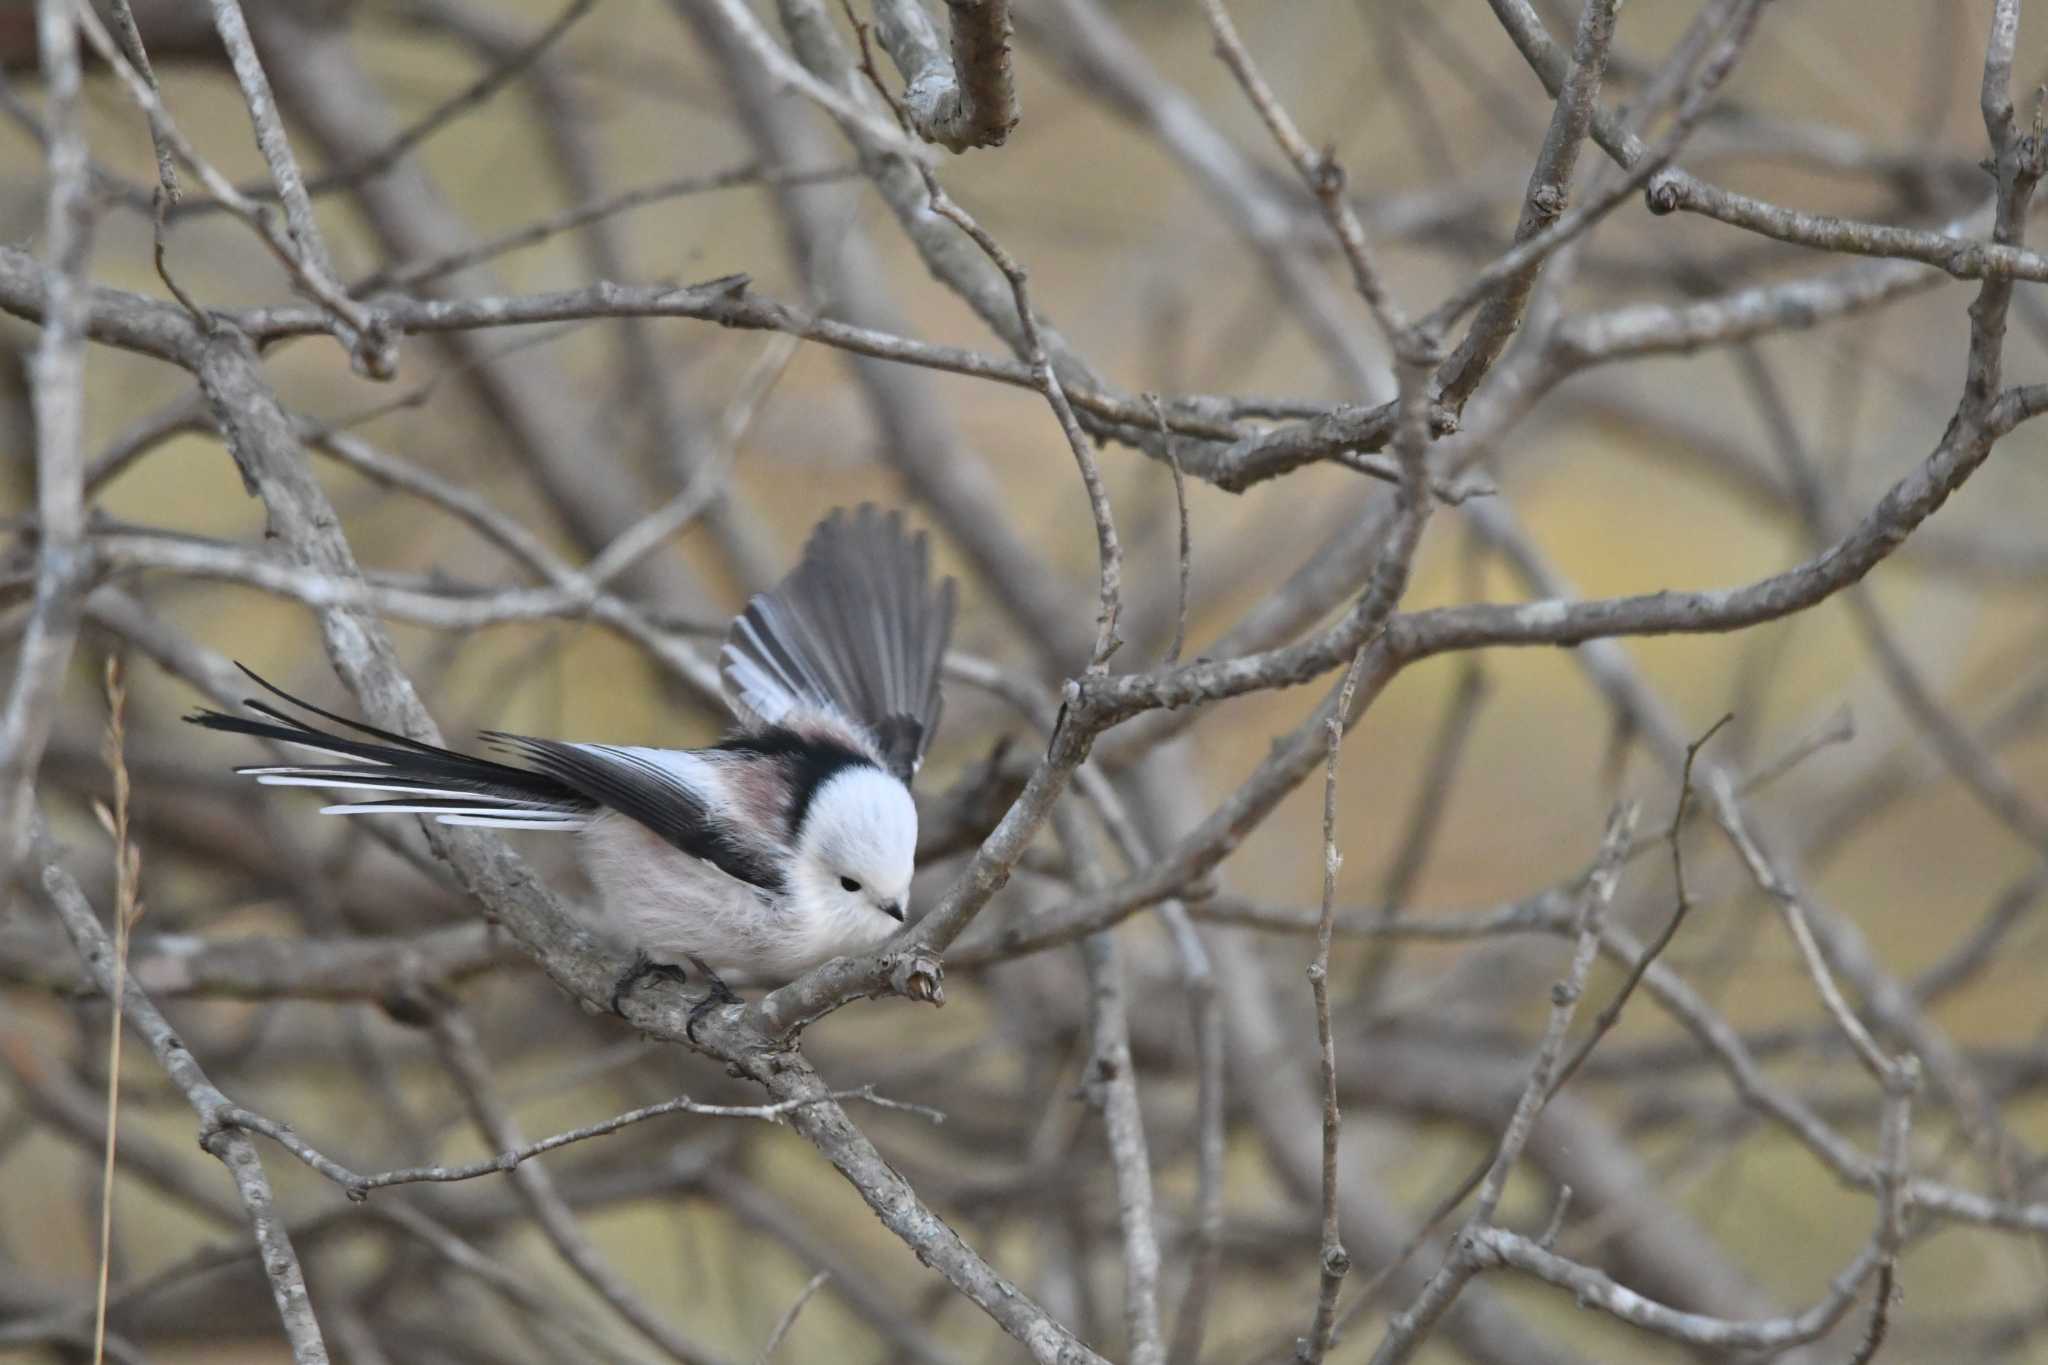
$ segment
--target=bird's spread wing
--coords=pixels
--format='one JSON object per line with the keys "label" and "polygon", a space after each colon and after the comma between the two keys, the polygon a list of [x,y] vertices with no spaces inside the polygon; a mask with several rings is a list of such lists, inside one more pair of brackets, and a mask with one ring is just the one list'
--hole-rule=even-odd
{"label": "bird's spread wing", "polygon": [[807,720],[850,729],[905,783],[916,773],[936,728],[941,707],[940,668],[955,610],[956,583],[950,578],[932,586],[927,539],[907,532],[901,516],[864,505],[852,512],[835,511],[813,531],[799,566],[774,588],[755,597],[731,627],[722,652],[722,675],[728,702],[743,722],[757,727],[800,726]]}
{"label": "bird's spread wing", "polygon": [[595,803],[634,819],[682,851],[708,862],[741,881],[772,891],[784,890],[781,867],[765,841],[720,818],[710,807],[713,777],[702,763],[687,752],[564,742],[487,731],[488,740],[512,750],[533,767]]}

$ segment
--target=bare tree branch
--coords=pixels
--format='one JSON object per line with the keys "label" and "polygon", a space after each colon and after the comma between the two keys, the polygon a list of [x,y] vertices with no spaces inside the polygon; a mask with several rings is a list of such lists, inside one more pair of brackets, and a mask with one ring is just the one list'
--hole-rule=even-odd
{"label": "bare tree branch", "polygon": [[[127,979],[119,998],[119,1016],[138,1031],[200,1119],[200,1145],[227,1167],[258,1247],[295,1365],[325,1365],[328,1357],[289,1233],[274,1205],[271,1187],[252,1144],[226,1119],[236,1108],[212,1083],[165,1019],[133,979]],[[54,848],[38,832],[34,857],[41,866],[34,879],[40,899],[58,916],[103,995],[114,1000],[115,971],[111,944],[75,881],[58,865]]]}
{"label": "bare tree branch", "polygon": [[878,36],[906,83],[901,99],[912,126],[920,135],[955,152],[1002,145],[1020,117],[1009,52],[1011,32],[1009,0],[948,0],[950,53],[941,51],[936,32],[921,0],[879,0],[875,7]]}
{"label": "bare tree branch", "polygon": [[34,604],[0,720],[0,875],[0,884],[10,884],[27,855],[37,767],[50,733],[55,703],[75,642],[79,605],[90,569],[81,541],[84,525],[81,454],[88,300],[86,269],[91,237],[86,178],[86,147],[78,108],[81,81],[76,26],[66,0],[39,0],[36,12],[37,42],[51,88],[52,123],[47,154],[50,191],[45,230],[51,265],[43,301],[43,329],[31,364],[38,524]]}

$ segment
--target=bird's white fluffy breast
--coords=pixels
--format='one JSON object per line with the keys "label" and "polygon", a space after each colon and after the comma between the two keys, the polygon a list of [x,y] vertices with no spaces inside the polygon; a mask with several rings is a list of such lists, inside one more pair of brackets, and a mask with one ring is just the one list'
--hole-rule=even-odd
{"label": "bird's white fluffy breast", "polygon": [[761,970],[785,936],[777,931],[777,897],[673,846],[637,821],[608,811],[595,819],[579,837],[580,858],[595,890],[608,928],[624,943],[659,960],[677,962],[693,956],[703,958],[715,968],[747,975]]}

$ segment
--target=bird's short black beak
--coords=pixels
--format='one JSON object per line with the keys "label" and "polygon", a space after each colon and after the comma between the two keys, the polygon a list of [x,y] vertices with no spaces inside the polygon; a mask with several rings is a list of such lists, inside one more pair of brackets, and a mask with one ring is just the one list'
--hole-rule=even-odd
{"label": "bird's short black beak", "polygon": [[901,924],[905,918],[902,903],[893,901],[881,906],[882,911]]}

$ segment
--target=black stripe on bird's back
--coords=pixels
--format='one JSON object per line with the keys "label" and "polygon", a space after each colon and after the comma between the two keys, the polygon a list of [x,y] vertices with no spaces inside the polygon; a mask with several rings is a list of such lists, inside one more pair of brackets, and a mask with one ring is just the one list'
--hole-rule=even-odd
{"label": "black stripe on bird's back", "polygon": [[836,741],[807,736],[785,727],[771,727],[763,730],[732,735],[714,746],[716,751],[773,760],[782,765],[792,793],[786,815],[786,835],[792,845],[798,842],[810,808],[819,789],[833,777],[855,766],[877,767],[872,759],[850,746]]}

